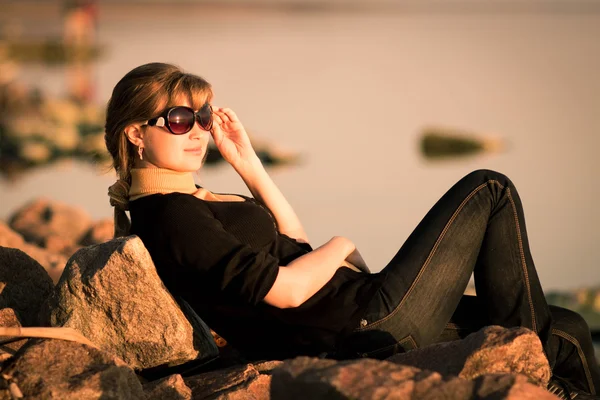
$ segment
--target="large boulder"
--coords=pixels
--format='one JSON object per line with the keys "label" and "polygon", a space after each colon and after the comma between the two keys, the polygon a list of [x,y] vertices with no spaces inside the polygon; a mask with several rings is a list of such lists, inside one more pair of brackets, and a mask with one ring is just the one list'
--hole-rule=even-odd
{"label": "large boulder", "polygon": [[3,378],[16,385],[25,398],[77,400],[82,399],[145,399],[142,387],[134,372],[122,361],[99,350],[80,343],[60,340],[45,340],[33,339],[14,358],[6,361],[3,367]]}
{"label": "large boulder", "polygon": [[42,304],[52,291],[53,285],[52,281],[42,266],[36,261],[20,250],[11,248],[0,247],[0,308],[10,308],[14,310],[20,319],[22,326],[35,326],[39,325],[38,315]]}
{"label": "large boulder", "polygon": [[344,361],[325,360],[305,357],[300,357],[286,362],[272,372],[271,395],[272,400],[319,399],[410,399],[414,400],[437,399],[469,400],[474,399],[498,399],[521,400],[526,399],[549,400],[557,398],[545,390],[527,382],[527,378],[521,375],[487,375],[471,380],[450,376],[443,377],[439,373],[379,360],[367,359]]}
{"label": "large boulder", "polygon": [[551,374],[549,363],[544,353],[539,337],[532,331],[526,328],[518,327],[509,329],[498,326],[488,326],[459,340],[428,346],[392,356],[387,360],[395,363],[438,372],[443,375],[453,375],[468,379],[473,379],[486,374],[505,373],[518,373],[527,376],[531,382],[545,388],[548,384]]}
{"label": "large boulder", "polygon": [[46,271],[54,283],[58,282],[67,261],[67,257],[63,255],[52,252],[38,246],[25,242],[22,236],[13,230],[7,225],[0,220],[0,246],[20,249],[38,262]]}
{"label": "large boulder", "polygon": [[219,353],[207,327],[199,318],[191,318],[192,326],[158,276],[150,255],[138,237],[131,236],[124,238],[118,238],[105,243],[81,249],[71,257],[61,278],[49,298],[44,311],[50,325],[74,328],[102,349],[116,355],[136,370],[178,365],[193,360],[215,358]]}
{"label": "large boulder", "polygon": [[43,198],[39,198],[27,204],[15,212],[8,221],[11,228],[23,235],[26,241],[45,247],[47,242],[51,242],[60,249],[68,251],[69,246],[76,244],[89,229],[92,224],[92,220],[88,213],[80,208]]}

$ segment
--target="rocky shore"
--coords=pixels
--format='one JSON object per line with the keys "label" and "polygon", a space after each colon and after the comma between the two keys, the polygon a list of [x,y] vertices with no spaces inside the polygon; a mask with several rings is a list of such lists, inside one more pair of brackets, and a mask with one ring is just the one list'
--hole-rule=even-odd
{"label": "rocky shore", "polygon": [[386,360],[362,359],[342,361],[304,357],[287,360],[267,360],[249,363],[196,315],[186,303],[170,294],[159,278],[151,259],[140,239],[134,236],[112,239],[112,220],[94,221],[82,210],[45,199],[38,199],[16,211],[6,223],[0,221],[0,399],[34,398],[59,399],[404,399],[556,399],[554,395],[545,390],[551,374],[539,340],[534,333],[524,328],[506,329],[492,325],[461,340],[434,345],[393,356]]}

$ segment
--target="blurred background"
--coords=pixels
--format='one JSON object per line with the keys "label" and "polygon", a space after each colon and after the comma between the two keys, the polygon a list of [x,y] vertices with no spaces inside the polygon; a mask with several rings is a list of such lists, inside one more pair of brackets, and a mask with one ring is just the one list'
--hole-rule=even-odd
{"label": "blurred background", "polygon": [[[600,215],[598,204],[600,129],[600,2],[574,0],[464,1],[392,0],[130,1],[52,1],[0,0],[0,219],[4,220],[30,200],[42,196],[82,207],[96,219],[112,216],[106,190],[116,177],[106,168],[103,138],[103,111],[114,85],[130,69],[151,61],[171,62],[206,78],[214,86],[216,104],[233,108],[250,132],[274,178],[297,211],[315,247],[335,235],[351,237],[374,272],[384,267],[435,201],[456,181],[473,169],[490,168],[509,175],[519,189],[523,201],[532,252],[544,288],[556,303],[584,308],[589,322],[600,324]],[[215,154],[197,177],[198,183],[216,192],[249,193],[235,172]]]}

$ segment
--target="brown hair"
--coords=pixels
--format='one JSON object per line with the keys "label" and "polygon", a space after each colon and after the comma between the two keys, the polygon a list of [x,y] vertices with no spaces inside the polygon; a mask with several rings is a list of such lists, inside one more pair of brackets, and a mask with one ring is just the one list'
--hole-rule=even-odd
{"label": "brown hair", "polygon": [[201,77],[187,73],[177,66],[164,63],[148,63],[135,68],[126,74],[116,85],[107,106],[105,130],[105,140],[106,146],[113,160],[112,165],[118,175],[118,181],[109,188],[110,204],[115,207],[115,237],[127,235],[129,232],[130,222],[124,210],[128,210],[128,193],[131,182],[131,171],[136,153],[135,147],[128,139],[125,133],[125,128],[133,123],[140,123],[154,117],[164,109],[173,106],[183,98],[187,98],[192,108],[197,110],[212,98],[212,89],[210,84]]}

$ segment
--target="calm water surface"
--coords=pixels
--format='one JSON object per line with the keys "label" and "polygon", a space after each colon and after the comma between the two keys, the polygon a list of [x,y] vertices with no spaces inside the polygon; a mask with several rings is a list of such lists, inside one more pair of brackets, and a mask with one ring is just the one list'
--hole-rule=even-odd
{"label": "calm water surface", "polygon": [[[272,175],[299,214],[315,246],[335,235],[346,235],[357,244],[371,268],[376,271],[386,265],[421,218],[450,185],[474,168],[491,168],[508,174],[518,187],[524,204],[531,247],[545,289],[577,287],[600,283],[600,214],[598,207],[600,124],[600,15],[504,13],[445,14],[405,13],[382,14],[261,12],[208,9],[187,4],[185,14],[165,7],[111,5],[101,8],[99,38],[108,48],[108,56],[97,64],[98,100],[105,103],[118,79],[131,68],[149,61],[171,61],[207,78],[214,86],[217,104],[234,108],[246,126],[260,137],[304,154],[304,162],[300,167],[272,170]],[[111,216],[106,190],[115,178],[84,165],[64,163],[23,176],[17,183],[0,182],[2,201],[1,219],[25,201],[39,195],[80,204],[97,218]],[[417,153],[419,129],[431,124],[468,129],[505,138],[511,147],[508,152],[448,162],[427,162]],[[215,191],[249,193],[233,170],[226,165],[201,171],[198,182]],[[26,79],[43,83],[51,90],[59,92],[63,84],[62,71],[27,70]],[[42,29],[45,20],[38,16],[37,29]]]}

